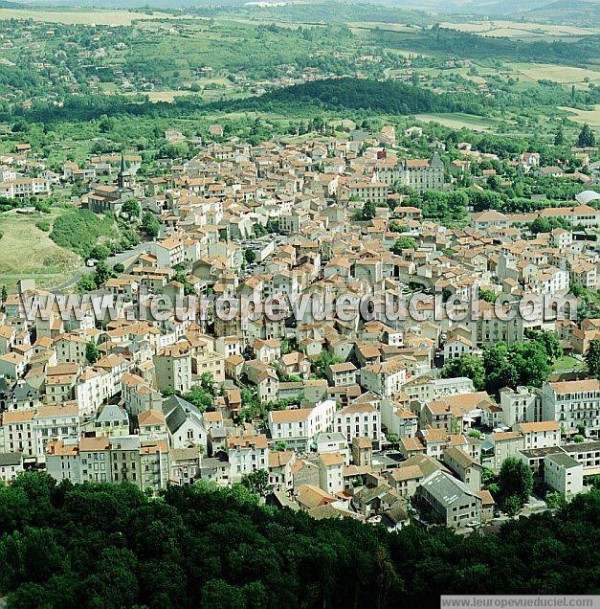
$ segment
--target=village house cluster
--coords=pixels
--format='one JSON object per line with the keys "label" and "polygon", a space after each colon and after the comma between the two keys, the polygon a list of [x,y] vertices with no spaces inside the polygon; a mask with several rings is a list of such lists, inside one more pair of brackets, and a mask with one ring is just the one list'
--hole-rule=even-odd
{"label": "village house cluster", "polygon": [[[440,378],[440,365],[464,354],[480,355],[483,346],[523,341],[528,330],[556,331],[565,350],[582,357],[600,334],[600,320],[560,320],[551,314],[539,320],[483,318],[456,323],[451,320],[317,320],[309,312],[278,321],[248,318],[189,320],[137,320],[98,318],[91,305],[80,318],[63,319],[57,307],[48,317],[27,318],[22,298],[44,294],[32,281],[21,281],[18,293],[7,296],[0,322],[0,478],[7,483],[27,467],[45,468],[55,479],[76,482],[129,482],[150,493],[203,479],[228,486],[257,471],[265,472],[273,491],[268,500],[308,512],[313,518],[344,517],[380,522],[394,531],[419,512],[450,527],[476,526],[493,519],[495,500],[482,483],[485,467],[497,473],[508,456],[522,460],[553,489],[568,497],[584,490],[583,477],[600,473],[600,385],[596,379],[548,381],[541,389],[505,388],[496,396],[475,389],[470,378]],[[597,193],[583,192],[576,201],[530,214],[472,213],[468,226],[456,230],[423,218],[421,208],[404,205],[406,191],[450,190],[464,165],[445,166],[435,145],[427,159],[407,159],[395,152],[395,129],[389,125],[376,134],[359,132],[289,144],[272,141],[254,146],[238,141],[202,144],[194,159],[174,165],[160,178],[135,179],[142,157],[109,155],[90,159],[85,168],[66,162],[62,180],[78,179],[88,186],[80,204],[96,212],[120,213],[124,201],[134,198],[160,221],[160,234],[96,292],[120,297],[123,311],[137,304],[142,291],[148,299],[188,293],[256,297],[420,292],[427,296],[420,305],[427,310],[440,290],[469,298],[478,291],[520,297],[525,294],[566,295],[574,285],[597,290],[599,212],[591,205]],[[568,218],[573,228],[527,236],[526,224],[539,217]],[[24,178],[2,167],[0,188],[14,189]],[[540,171],[539,159],[527,154],[514,160],[526,171]],[[400,236],[415,240],[415,246],[393,253]],[[365,202],[376,204],[375,217],[360,218]],[[209,406],[194,401],[198,392],[211,397]],[[41,178],[48,192],[53,175]],[[585,442],[570,441],[583,431]]]}

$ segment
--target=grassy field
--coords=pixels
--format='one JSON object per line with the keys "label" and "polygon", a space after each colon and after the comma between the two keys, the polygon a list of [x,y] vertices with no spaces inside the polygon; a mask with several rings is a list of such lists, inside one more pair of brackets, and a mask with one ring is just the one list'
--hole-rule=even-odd
{"label": "grassy field", "polygon": [[81,264],[79,258],[73,253],[56,245],[49,237],[47,233],[34,226],[39,219],[47,220],[51,223],[61,211],[55,211],[51,214],[31,216],[21,215],[11,212],[0,215],[0,230],[2,234],[0,241],[0,283],[7,285],[8,289],[13,289],[19,280],[25,278],[35,278],[37,284],[41,287],[47,287],[58,284],[67,279],[73,270]]}
{"label": "grassy field", "polygon": [[565,355],[554,362],[553,370],[555,372],[585,371],[587,367],[585,363],[573,357]]}
{"label": "grassy field", "polygon": [[589,124],[592,128],[600,129],[600,105],[596,105],[593,110],[588,111],[567,107],[559,107],[559,109],[568,112],[568,117],[569,119],[581,124]]}
{"label": "grassy field", "polygon": [[127,93],[127,95],[144,95],[148,97],[149,101],[154,103],[161,102],[173,102],[175,98],[183,96],[197,95],[198,94],[191,91],[183,90],[166,90],[164,91],[146,91],[131,93]]}
{"label": "grassy field", "polygon": [[434,122],[455,129],[467,128],[476,131],[492,131],[496,125],[495,121],[484,117],[480,117],[462,113],[449,113],[447,114],[421,114],[414,116],[417,120],[425,122]]}
{"label": "grassy field", "polygon": [[158,13],[148,14],[123,10],[113,10],[103,11],[99,10],[77,11],[43,9],[38,10],[16,9],[0,9],[0,19],[4,20],[15,19],[28,19],[52,23],[91,25],[107,25],[111,26],[130,25],[133,21],[143,19],[157,19],[171,16],[164,13]]}
{"label": "grassy field", "polygon": [[589,83],[600,84],[600,71],[574,67],[552,65],[550,64],[510,64],[510,66],[519,76],[536,83],[539,80],[548,80],[567,85],[571,84],[580,85],[586,85]]}
{"label": "grassy field", "polygon": [[553,25],[534,23],[526,23],[497,20],[493,21],[478,21],[467,23],[441,23],[442,27],[485,36],[503,37],[527,40],[544,39],[559,39],[578,38],[599,33],[597,28],[586,28],[563,25]]}
{"label": "grassy field", "polygon": [[347,24],[351,30],[370,29],[380,29],[388,31],[401,32],[413,32],[414,28],[406,25],[389,23],[377,22],[355,23],[351,22]]}

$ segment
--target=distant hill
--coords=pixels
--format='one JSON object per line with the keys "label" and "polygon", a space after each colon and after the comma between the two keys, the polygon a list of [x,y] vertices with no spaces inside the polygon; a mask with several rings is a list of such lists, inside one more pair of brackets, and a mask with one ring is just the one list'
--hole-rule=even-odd
{"label": "distant hill", "polygon": [[[349,5],[361,5],[363,10],[367,5],[379,5],[390,10],[423,11],[438,15],[472,15],[511,19],[517,18],[558,20],[566,18],[570,21],[585,21],[591,18],[597,18],[599,14],[600,0],[562,0],[552,3],[547,0],[531,0],[527,2],[519,0],[347,0],[303,0],[302,4],[345,7]],[[249,5],[247,0],[105,0],[101,3],[95,0],[0,0],[0,7],[9,8],[14,6],[33,8],[54,7],[120,9],[126,9],[146,7],[156,9],[208,9],[230,9],[240,7],[244,10],[259,9],[255,6]],[[277,0],[272,0],[274,8],[293,10],[299,6],[299,2],[290,2],[287,7],[282,7]]]}
{"label": "distant hill", "polygon": [[516,13],[522,13],[542,7],[548,4],[548,0],[531,0],[525,3],[520,0],[372,0],[370,1],[400,8],[422,10],[438,14],[490,15],[496,17],[502,16],[507,18],[514,17]]}
{"label": "distant hill", "polygon": [[[258,97],[216,103],[211,106],[230,111],[299,106],[305,109],[307,105],[319,106],[325,109],[334,110],[348,109],[357,110],[370,110],[405,115],[432,112],[465,112],[475,114],[484,112],[484,103],[476,97],[472,96],[437,94],[428,90],[392,81],[380,81],[351,78],[319,80],[281,88]],[[485,102],[489,107],[489,99]]]}
{"label": "distant hill", "polygon": [[600,20],[600,0],[559,0],[534,10],[528,10],[524,15],[529,19],[574,23],[585,25],[596,25]]}

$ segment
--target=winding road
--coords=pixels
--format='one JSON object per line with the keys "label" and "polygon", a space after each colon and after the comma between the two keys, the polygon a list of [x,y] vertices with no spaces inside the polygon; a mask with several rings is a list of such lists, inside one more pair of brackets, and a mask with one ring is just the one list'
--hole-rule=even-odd
{"label": "winding road", "polygon": [[[134,260],[138,256],[145,251],[149,251],[152,242],[145,241],[126,251],[113,255],[106,259],[107,265],[112,268],[115,265],[121,263],[127,268]],[[94,272],[94,267],[83,266],[74,272],[72,276],[65,282],[57,286],[50,288],[49,291],[55,293],[59,293],[75,285],[83,275]]]}

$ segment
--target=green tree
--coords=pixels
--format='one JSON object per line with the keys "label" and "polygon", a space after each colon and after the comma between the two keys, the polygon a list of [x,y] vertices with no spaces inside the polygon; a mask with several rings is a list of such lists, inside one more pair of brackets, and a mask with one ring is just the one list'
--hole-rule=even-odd
{"label": "green tree", "polygon": [[251,264],[255,262],[257,256],[255,251],[254,250],[250,248],[246,248],[244,251],[244,257],[245,261],[249,264]]}
{"label": "green tree", "polygon": [[251,473],[244,475],[241,480],[241,484],[249,491],[264,498],[272,492],[273,488],[269,481],[269,472],[265,469],[259,469]]}
{"label": "green tree", "polygon": [[376,207],[374,203],[370,200],[365,202],[362,209],[356,215],[356,220],[366,221],[370,221],[376,217]]}
{"label": "green tree", "polygon": [[600,379],[600,339],[593,339],[590,343],[588,352],[585,357],[589,372],[598,379]]}
{"label": "green tree", "polygon": [[195,386],[187,393],[182,396],[188,401],[193,404],[202,411],[205,411],[209,407],[213,406],[214,402],[214,396],[208,392],[200,386]]}
{"label": "green tree", "polygon": [[529,224],[529,230],[535,235],[542,233],[549,233],[556,228],[571,229],[571,224],[568,220],[561,218],[538,218]]}
{"label": "green tree", "polygon": [[97,286],[101,286],[102,285],[111,278],[114,277],[113,271],[109,268],[105,262],[101,261],[95,266],[94,280]]}
{"label": "green tree", "polygon": [[560,341],[555,333],[547,331],[543,331],[533,331],[528,333],[528,337],[533,341],[540,344],[546,352],[549,360],[553,362],[558,359],[563,355],[563,350],[560,344]]}
{"label": "green tree", "polygon": [[583,127],[578,137],[577,144],[580,147],[595,147],[596,142],[594,133],[588,124],[586,123]]}
{"label": "green tree", "polygon": [[150,238],[154,238],[158,236],[160,231],[160,223],[157,217],[150,211],[145,211],[142,217],[141,230]]}
{"label": "green tree", "polygon": [[499,474],[498,482],[500,493],[500,502],[502,507],[506,512],[507,501],[512,502],[513,496],[518,501],[519,511],[529,499],[533,489],[533,478],[531,470],[527,464],[517,458],[509,457],[503,461]]}
{"label": "green tree", "polygon": [[485,373],[484,364],[481,358],[470,354],[464,354],[457,358],[454,358],[445,363],[440,375],[444,378],[449,378],[466,377],[472,380],[476,390],[482,390],[485,386]]}
{"label": "green tree", "polygon": [[97,362],[100,358],[100,353],[98,347],[94,342],[91,341],[86,344],[86,361],[91,365]]}
{"label": "green tree", "polygon": [[536,342],[517,342],[509,347],[504,343],[493,345],[484,349],[483,362],[485,373],[485,382],[486,390],[490,393],[495,393],[503,387],[515,388],[519,385],[540,387],[549,375],[552,369],[549,363],[550,359],[543,344]]}
{"label": "green tree", "polygon": [[205,607],[217,607],[221,609],[245,609],[245,603],[241,590],[221,579],[211,579],[204,584],[202,588],[200,606]]}
{"label": "green tree", "polygon": [[129,199],[122,204],[121,212],[127,215],[129,219],[131,219],[139,217],[141,212],[141,208],[139,202],[134,199]]}
{"label": "green tree", "polygon": [[563,146],[567,143],[566,142],[563,130],[561,125],[557,131],[555,135],[554,141],[554,145],[558,147]]}
{"label": "green tree", "polygon": [[92,291],[97,289],[98,285],[97,285],[93,274],[88,274],[86,273],[78,280],[77,285],[77,291],[80,293],[84,293]]}
{"label": "green tree", "polygon": [[486,302],[491,303],[495,303],[497,299],[497,293],[491,290],[489,290],[483,289],[479,291],[479,295],[480,299]]}
{"label": "green tree", "polygon": [[550,492],[546,494],[545,500],[548,508],[553,509],[557,509],[562,508],[566,505],[566,501],[564,496],[559,492]]}
{"label": "green tree", "polygon": [[208,372],[203,372],[200,377],[200,384],[203,390],[215,397],[216,394],[216,386],[214,378],[212,374]]}
{"label": "green tree", "polygon": [[100,244],[96,245],[90,250],[89,257],[95,259],[99,261],[103,261],[107,259],[110,255],[110,250],[105,245]]}
{"label": "green tree", "polygon": [[313,369],[316,373],[319,378],[325,378],[325,368],[330,365],[344,362],[341,357],[333,355],[330,351],[323,350],[316,358],[313,362]]}
{"label": "green tree", "polygon": [[502,504],[502,508],[505,512],[511,518],[515,516],[519,513],[523,506],[517,496],[513,495],[508,497],[504,500]]}
{"label": "green tree", "polygon": [[417,245],[416,241],[413,238],[400,236],[396,241],[392,247],[392,252],[397,255],[401,255],[404,250],[409,249],[416,249]]}

